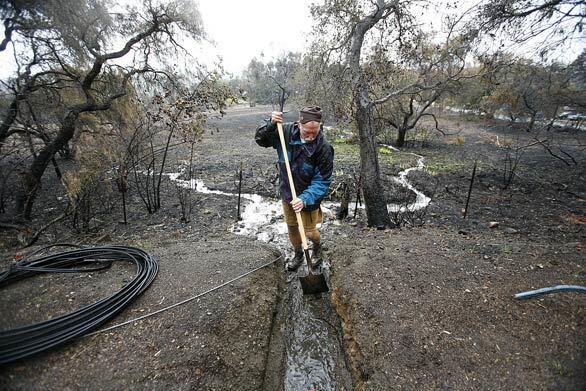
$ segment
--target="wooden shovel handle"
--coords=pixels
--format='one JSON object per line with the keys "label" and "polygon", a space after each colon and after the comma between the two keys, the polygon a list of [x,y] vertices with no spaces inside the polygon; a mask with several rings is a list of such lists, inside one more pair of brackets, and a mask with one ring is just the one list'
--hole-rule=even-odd
{"label": "wooden shovel handle", "polygon": [[[282,148],[283,155],[286,167],[290,188],[293,199],[297,199],[297,196],[290,167],[288,156],[288,152],[286,146],[282,124],[281,122],[277,123],[278,132]],[[300,212],[296,212],[296,216],[298,224],[299,232],[301,237],[303,249],[308,251],[308,246],[303,224]]]}

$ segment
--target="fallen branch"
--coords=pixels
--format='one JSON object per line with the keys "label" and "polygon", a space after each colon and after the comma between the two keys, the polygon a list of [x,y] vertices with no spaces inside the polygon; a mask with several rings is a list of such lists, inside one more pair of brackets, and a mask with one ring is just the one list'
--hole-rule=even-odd
{"label": "fallen branch", "polygon": [[29,247],[35,243],[43,232],[49,228],[54,224],[62,220],[69,215],[66,211],[59,216],[50,221],[46,224],[37,230],[28,240],[25,246],[23,247]]}
{"label": "fallen branch", "polygon": [[[554,153],[546,142],[548,140],[539,141],[541,140],[535,140],[541,145],[542,145],[545,150],[552,156],[558,159],[568,166],[572,166],[571,165],[567,160],[560,156]],[[564,151],[560,149],[560,151],[571,159],[574,165],[578,164],[577,163],[575,159],[570,155]]]}
{"label": "fallen branch", "polygon": [[25,227],[21,225],[0,222],[0,229],[5,229],[9,230],[11,229],[21,231],[25,229]]}

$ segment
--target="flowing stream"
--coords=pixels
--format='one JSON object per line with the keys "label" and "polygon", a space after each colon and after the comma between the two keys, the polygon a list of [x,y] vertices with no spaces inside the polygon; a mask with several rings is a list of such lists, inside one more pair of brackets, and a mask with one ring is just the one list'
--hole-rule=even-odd
{"label": "flowing stream", "polygon": [[[342,343],[343,336],[339,319],[330,302],[328,294],[304,297],[297,275],[284,270],[286,283],[275,320],[276,327],[271,340],[276,339],[278,343],[271,342],[271,346],[280,346],[282,356],[273,356],[273,359],[283,361],[284,367],[277,366],[271,370],[278,372],[277,379],[272,380],[275,384],[265,385],[265,389],[271,389],[292,391],[303,390],[335,390],[352,388],[351,377],[347,368],[346,359]],[[242,220],[232,226],[232,230],[235,234],[244,235],[275,245],[284,254],[292,256],[287,234],[287,229],[282,217],[281,201],[266,199],[256,194],[241,194],[242,198],[249,201],[241,214]],[[400,211],[402,207],[412,211],[426,207],[431,199],[416,189],[408,182],[407,177],[411,171],[424,169],[423,157],[419,156],[418,165],[402,171],[394,180],[414,192],[417,196],[415,202],[406,206],[388,204],[389,211]],[[194,179],[188,181],[180,179],[180,173],[170,173],[169,178],[176,183],[201,193],[233,196],[237,194],[208,189],[203,181]],[[323,204],[324,215],[333,214],[329,211],[340,204],[328,202]],[[328,224],[337,223],[334,219],[325,218],[321,230],[327,229]],[[326,278],[330,265],[324,259]],[[269,367],[275,364],[268,362]]]}
{"label": "flowing stream", "polygon": [[406,206],[403,206],[395,204],[389,204],[388,207],[389,212],[403,212],[407,210],[411,212],[419,210],[427,207],[431,200],[431,198],[426,196],[420,191],[415,188],[407,179],[410,172],[415,171],[419,171],[423,170],[424,166],[424,158],[418,155],[414,155],[419,157],[418,164],[417,166],[409,168],[400,172],[398,176],[393,178],[394,181],[412,191],[416,194],[416,201]]}

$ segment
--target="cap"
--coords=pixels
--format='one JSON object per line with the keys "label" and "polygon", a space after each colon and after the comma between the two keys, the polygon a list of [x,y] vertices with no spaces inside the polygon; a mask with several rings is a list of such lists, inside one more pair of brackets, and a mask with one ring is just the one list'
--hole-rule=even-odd
{"label": "cap", "polygon": [[302,108],[299,113],[299,122],[303,124],[307,123],[312,121],[321,122],[322,118],[322,114],[321,107],[317,106],[309,106]]}

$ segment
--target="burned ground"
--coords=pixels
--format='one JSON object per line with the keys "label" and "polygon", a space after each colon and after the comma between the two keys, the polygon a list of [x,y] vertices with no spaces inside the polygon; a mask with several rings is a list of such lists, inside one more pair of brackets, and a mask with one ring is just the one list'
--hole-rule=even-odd
{"label": "burned ground", "polygon": [[[586,284],[584,249],[585,152],[583,132],[554,130],[550,135],[578,162],[569,166],[537,145],[524,149],[512,182],[504,191],[503,175],[507,146],[531,145],[534,137],[502,124],[445,117],[440,125],[452,135],[412,143],[400,153],[380,150],[381,169],[389,197],[397,202],[412,202],[413,195],[394,186],[390,177],[418,162],[415,154],[425,157],[425,170],[410,173],[409,180],[433,200],[426,211],[393,229],[380,231],[367,228],[363,211],[354,218],[353,197],[349,218],[336,223],[331,220],[323,234],[332,268],[332,302],[342,322],[347,357],[355,389],[583,389],[586,384],[585,320],[586,298],[576,293],[562,293],[524,301],[514,300],[513,293],[558,284]],[[0,368],[1,389],[144,389],[266,389],[268,351],[282,272],[281,262],[190,303],[131,325],[89,337],[36,357]],[[229,232],[236,219],[236,196],[195,194],[196,208],[190,223],[181,222],[175,187],[167,181],[162,211],[147,216],[136,197],[130,200],[130,226],[119,225],[120,212],[96,225],[91,235],[72,234],[64,225],[49,229],[37,246],[66,241],[87,244],[123,244],[141,247],[157,257],[162,268],[152,287],[110,324],[121,322],[195,295],[277,257],[274,247]],[[244,169],[243,192],[275,197],[275,151],[258,147],[253,140],[254,127],[271,108],[236,108],[222,118],[212,120],[202,142],[197,145],[196,176],[212,188],[235,194],[237,169],[242,161]],[[4,329],[55,316],[107,295],[121,286],[133,272],[127,265],[117,265],[109,270],[90,274],[38,276],[3,289],[0,304],[3,315],[0,325]],[[336,142],[336,181],[355,177],[358,169],[357,145]],[[19,250],[9,231],[4,240],[2,267],[7,268]],[[60,185],[55,178],[47,180],[37,205],[49,205],[43,199],[54,201]],[[462,218],[474,160],[478,166],[466,220]],[[180,150],[176,150],[173,165],[183,158]]]}

